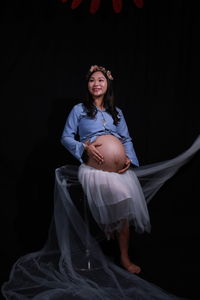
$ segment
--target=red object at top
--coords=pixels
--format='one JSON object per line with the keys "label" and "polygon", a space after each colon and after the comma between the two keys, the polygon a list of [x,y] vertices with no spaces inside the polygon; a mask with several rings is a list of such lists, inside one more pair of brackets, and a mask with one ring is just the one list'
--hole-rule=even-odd
{"label": "red object at top", "polygon": [[134,4],[139,8],[142,8],[144,5],[144,1],[142,0],[133,0]]}
{"label": "red object at top", "polygon": [[93,13],[97,13],[96,12],[99,8],[101,0],[91,0],[90,7],[90,13],[95,14]]}
{"label": "red object at top", "polygon": [[[90,4],[90,8],[89,10],[91,14],[93,14],[97,12],[100,6],[101,2],[101,0],[91,0]],[[112,4],[114,12],[116,13],[120,13],[122,9],[123,5],[123,0],[112,0]],[[71,9],[75,9],[84,1],[82,0],[72,0],[71,7]],[[133,0],[133,4],[134,3],[136,7],[141,8],[144,6],[144,0]],[[57,0],[60,1],[61,3],[65,3],[69,0]]]}
{"label": "red object at top", "polygon": [[119,13],[122,9],[122,0],[112,0],[113,6],[114,11],[117,13]]}
{"label": "red object at top", "polygon": [[75,9],[81,4],[82,0],[73,0],[71,6],[72,9]]}

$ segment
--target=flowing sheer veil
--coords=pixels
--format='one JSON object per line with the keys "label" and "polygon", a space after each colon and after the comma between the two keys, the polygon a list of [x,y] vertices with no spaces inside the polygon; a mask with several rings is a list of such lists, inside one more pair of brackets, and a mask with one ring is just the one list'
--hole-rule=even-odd
{"label": "flowing sheer veil", "polygon": [[[83,214],[77,208],[81,201],[85,206],[86,200],[81,190],[81,187],[77,177],[78,166],[66,165],[55,170],[55,192],[54,213],[49,231],[49,236],[45,245],[40,251],[28,254],[20,258],[13,266],[10,275],[9,281],[4,283],[2,287],[2,293],[6,299],[26,300],[31,299],[37,300],[96,299],[116,299],[144,299],[149,300],[164,299],[181,299],[168,293],[155,285],[144,280],[137,275],[131,274],[121,268],[108,259],[103,253],[100,247],[97,239],[90,234],[86,220],[87,209],[83,208]],[[185,164],[200,148],[200,135],[196,140],[188,150],[173,159],[166,161],[149,165],[143,166],[133,170],[136,174],[141,183],[145,197],[148,203],[155,194],[167,180],[175,174],[181,166]]]}

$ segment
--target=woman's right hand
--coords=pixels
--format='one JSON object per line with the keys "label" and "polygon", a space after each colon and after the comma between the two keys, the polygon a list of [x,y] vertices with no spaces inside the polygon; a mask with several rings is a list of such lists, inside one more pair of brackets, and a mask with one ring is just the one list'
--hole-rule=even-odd
{"label": "woman's right hand", "polygon": [[87,140],[85,143],[85,151],[86,151],[88,156],[90,157],[88,158],[93,158],[98,164],[102,164],[103,162],[103,157],[101,153],[97,150],[97,146],[98,147],[102,145],[101,143],[94,142],[90,144],[89,140],[88,142]]}

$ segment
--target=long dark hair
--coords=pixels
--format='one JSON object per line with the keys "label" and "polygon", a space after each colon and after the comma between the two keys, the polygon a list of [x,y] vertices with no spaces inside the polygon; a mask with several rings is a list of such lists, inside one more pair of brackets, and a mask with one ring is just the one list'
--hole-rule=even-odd
{"label": "long dark hair", "polygon": [[83,102],[87,112],[87,115],[92,118],[94,118],[97,112],[97,110],[93,102],[94,102],[94,100],[91,94],[89,93],[88,88],[88,83],[92,74],[98,71],[102,72],[102,73],[105,77],[107,81],[107,90],[104,96],[104,104],[105,110],[112,116],[115,126],[119,122],[118,111],[117,113],[116,107],[114,103],[114,96],[112,84],[112,80],[109,79],[106,72],[104,72],[101,70],[94,70],[93,72],[89,72],[86,78],[87,88],[87,94]]}

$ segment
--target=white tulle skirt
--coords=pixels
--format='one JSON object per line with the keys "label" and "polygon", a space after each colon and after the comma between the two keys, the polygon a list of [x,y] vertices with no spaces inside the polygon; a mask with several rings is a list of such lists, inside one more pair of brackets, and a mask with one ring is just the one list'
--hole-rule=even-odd
{"label": "white tulle skirt", "polygon": [[79,168],[78,177],[87,198],[90,209],[94,218],[103,231],[109,233],[115,231],[115,230],[120,231],[125,221],[129,221],[129,225],[133,224],[137,233],[149,232],[151,228],[147,204],[166,181],[174,175],[180,168],[182,166],[187,163],[200,148],[200,134],[193,144],[184,152],[172,159],[151,164],[139,167],[140,168],[130,168],[124,173],[120,174],[112,172],[108,172],[96,169],[85,164],[81,164]]}
{"label": "white tulle skirt", "polygon": [[150,220],[146,202],[140,183],[133,169],[129,169],[124,173],[120,174],[113,172],[98,170],[83,163],[79,168],[78,176],[84,191],[87,196],[88,203],[92,214],[95,220],[104,231],[108,233],[116,230],[119,231],[123,225],[125,220],[134,225],[136,231],[139,232],[150,231]]}

